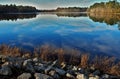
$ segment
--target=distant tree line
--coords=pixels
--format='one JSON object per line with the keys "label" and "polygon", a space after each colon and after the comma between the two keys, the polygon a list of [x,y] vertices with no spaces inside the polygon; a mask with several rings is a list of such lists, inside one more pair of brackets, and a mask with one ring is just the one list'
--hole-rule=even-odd
{"label": "distant tree line", "polygon": [[90,7],[88,10],[88,12],[92,12],[101,13],[120,13],[120,3],[118,2],[116,1],[118,0],[115,0],[107,2],[96,3],[91,6]]}
{"label": "distant tree line", "polygon": [[15,21],[19,19],[27,19],[34,18],[38,15],[36,14],[0,14],[0,21],[5,20],[10,21],[8,20]]}
{"label": "distant tree line", "polygon": [[86,17],[88,15],[85,13],[73,13],[69,12],[65,13],[59,12],[55,14],[59,17],[82,17],[82,16]]}
{"label": "distant tree line", "polygon": [[15,5],[10,4],[12,5],[0,5],[0,13],[19,13],[23,12],[21,13],[32,12],[36,12],[38,10],[34,7],[30,6],[25,6],[19,5],[21,6],[17,6],[14,4]]}
{"label": "distant tree line", "polygon": [[87,11],[87,7],[83,8],[79,7],[69,7],[65,8],[59,7],[57,9],[47,10],[39,10],[39,12],[86,12]]}
{"label": "distant tree line", "polygon": [[0,13],[22,13],[35,12],[86,12],[87,11],[87,7],[82,8],[80,7],[72,7],[64,8],[58,7],[57,9],[47,10],[39,10],[34,7],[30,6],[21,6],[23,5],[16,6],[15,4],[12,4],[8,5],[0,5]]}
{"label": "distant tree line", "polygon": [[62,8],[59,7],[55,10],[58,12],[86,12],[87,11],[87,7],[82,8],[80,7],[74,7]]}

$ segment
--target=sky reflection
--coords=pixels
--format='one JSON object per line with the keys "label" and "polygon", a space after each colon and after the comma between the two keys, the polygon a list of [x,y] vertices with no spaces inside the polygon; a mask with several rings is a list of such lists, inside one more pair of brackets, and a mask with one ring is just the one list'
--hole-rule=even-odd
{"label": "sky reflection", "polygon": [[118,57],[120,56],[120,52],[119,54],[120,48],[120,39],[119,34],[120,36],[120,30],[118,30],[118,26],[117,24],[113,25],[108,25],[105,23],[101,23],[92,21],[89,17],[79,17],[75,18],[69,17],[58,17],[55,15],[51,15],[47,14],[49,15],[37,15],[37,17],[33,19],[29,19],[13,21],[0,21],[0,44],[4,43],[13,46],[17,46],[22,47],[28,49],[28,48],[31,49],[39,45],[49,44],[54,46],[59,47],[65,48],[66,47],[71,49],[74,48],[79,50],[83,52],[86,52],[96,54],[103,54],[112,55]]}

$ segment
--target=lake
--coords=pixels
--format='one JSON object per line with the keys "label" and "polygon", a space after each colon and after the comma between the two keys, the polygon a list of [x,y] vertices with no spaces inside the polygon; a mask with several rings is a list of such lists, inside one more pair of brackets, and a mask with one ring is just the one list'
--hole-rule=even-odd
{"label": "lake", "polygon": [[0,14],[0,44],[7,44],[7,45],[20,47],[26,49],[33,50],[34,47],[45,45],[49,45],[54,47],[67,49],[71,50],[72,49],[76,49],[83,53],[90,53],[94,55],[103,55],[114,56],[118,58],[120,57],[120,15],[102,15],[92,14],[76,13],[39,13],[37,14]]}

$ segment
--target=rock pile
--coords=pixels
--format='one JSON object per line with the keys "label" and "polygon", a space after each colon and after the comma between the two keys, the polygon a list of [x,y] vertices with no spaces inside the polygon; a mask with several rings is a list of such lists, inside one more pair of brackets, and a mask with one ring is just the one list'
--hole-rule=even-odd
{"label": "rock pile", "polygon": [[104,73],[104,74],[100,71],[96,69],[91,67],[89,68],[79,68],[81,67],[66,64],[65,62],[59,63],[57,60],[52,62],[52,61],[47,62],[42,60],[39,58],[30,58],[30,59],[22,57],[10,57],[2,56],[1,54],[0,59],[0,79],[120,79],[120,77],[114,76],[109,75]]}

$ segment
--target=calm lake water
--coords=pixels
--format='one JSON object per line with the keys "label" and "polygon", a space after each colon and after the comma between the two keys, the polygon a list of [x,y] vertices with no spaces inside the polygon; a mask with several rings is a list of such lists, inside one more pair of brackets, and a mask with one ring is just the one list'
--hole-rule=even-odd
{"label": "calm lake water", "polygon": [[120,56],[120,29],[119,31],[120,25],[120,15],[115,16],[111,15],[99,15],[91,14],[88,16],[85,14],[80,14],[76,13],[72,14],[73,13],[65,14],[61,13],[55,14],[53,13],[49,14],[45,14],[41,13],[37,15],[33,14],[21,14],[23,15],[17,14],[18,15],[12,14],[6,15],[4,14],[0,15],[0,44],[7,44],[11,46],[16,46],[32,50],[34,47],[44,45],[48,45],[61,48],[68,49],[76,49],[80,51],[81,52],[83,52],[95,54],[103,54],[111,56],[115,56],[119,58]]}

